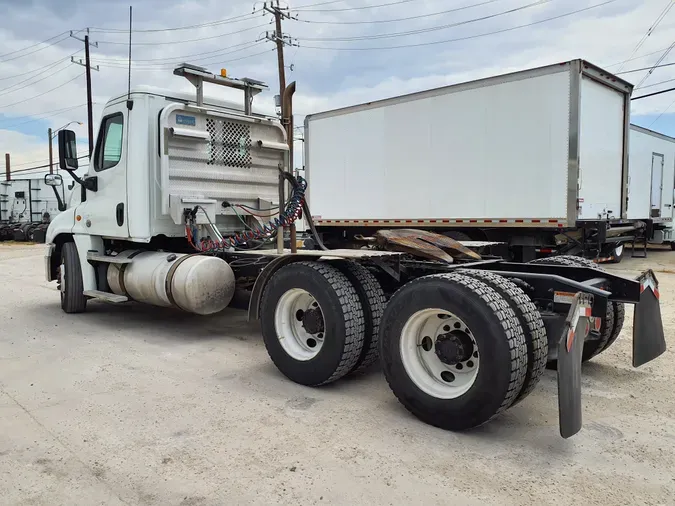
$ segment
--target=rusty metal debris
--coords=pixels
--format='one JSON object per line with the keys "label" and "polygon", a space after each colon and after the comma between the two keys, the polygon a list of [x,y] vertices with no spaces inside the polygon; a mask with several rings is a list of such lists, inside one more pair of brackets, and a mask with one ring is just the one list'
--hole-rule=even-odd
{"label": "rusty metal debris", "polygon": [[410,229],[396,229],[394,230],[379,230],[374,235],[374,239],[367,240],[384,249],[402,252],[448,263],[453,263],[455,258],[466,257],[477,260],[481,259],[480,255],[463,245],[459,242],[446,236],[422,230]]}

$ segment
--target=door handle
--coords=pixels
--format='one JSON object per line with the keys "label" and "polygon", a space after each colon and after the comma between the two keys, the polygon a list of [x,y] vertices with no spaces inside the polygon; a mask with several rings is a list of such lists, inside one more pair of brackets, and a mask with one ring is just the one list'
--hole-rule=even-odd
{"label": "door handle", "polygon": [[124,223],[124,203],[118,203],[116,207],[116,217],[117,225],[121,227]]}

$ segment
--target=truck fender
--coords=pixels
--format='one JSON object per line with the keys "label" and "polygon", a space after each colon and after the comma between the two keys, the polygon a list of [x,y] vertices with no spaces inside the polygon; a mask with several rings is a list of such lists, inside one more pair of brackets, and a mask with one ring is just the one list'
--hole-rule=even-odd
{"label": "truck fender", "polygon": [[257,321],[259,317],[260,304],[265,287],[275,273],[284,266],[294,262],[311,260],[316,258],[297,254],[288,254],[279,257],[273,260],[262,269],[255,282],[249,302],[248,313],[248,321]]}
{"label": "truck fender", "polygon": [[95,252],[99,254],[104,254],[105,250],[103,240],[100,236],[96,236],[83,234],[74,234],[73,238],[78,251],[79,258],[82,274],[84,291],[97,290],[97,281],[95,269],[92,264],[88,262],[87,255],[89,251]]}

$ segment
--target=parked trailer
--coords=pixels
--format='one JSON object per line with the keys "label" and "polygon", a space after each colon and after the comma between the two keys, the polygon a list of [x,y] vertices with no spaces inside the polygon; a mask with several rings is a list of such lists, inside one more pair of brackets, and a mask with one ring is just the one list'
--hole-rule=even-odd
{"label": "parked trailer", "polygon": [[[216,76],[200,68],[184,65],[173,71],[197,86],[197,97],[147,88],[135,89],[106,103],[88,176],[76,179],[85,189],[85,199],[57,216],[47,231],[46,279],[58,283],[62,309],[67,313],[83,312],[91,298],[119,304],[132,300],[198,314],[218,313],[232,302],[236,292],[249,291],[249,318],[260,319],[264,343],[272,361],[285,376],[302,385],[319,386],[362,371],[379,359],[391,389],[403,405],[423,421],[450,430],[474,428],[523,399],[535,388],[547,363],[557,363],[560,433],[567,438],[581,429],[581,362],[609,347],[622,328],[625,303],[635,304],[633,364],[639,366],[665,351],[656,277],[649,270],[633,281],[598,269],[577,258],[559,257],[539,263],[522,264],[484,257],[450,238],[420,230],[377,231],[360,249],[283,250],[282,226],[291,225],[301,212],[312,217],[306,200],[307,182],[289,175],[289,149],[285,130],[279,120],[252,112],[251,97],[266,88],[261,82]],[[203,99],[204,82],[241,89],[245,95],[244,108]],[[77,168],[76,133],[62,129],[58,135],[60,166],[74,173]],[[59,186],[61,177],[47,174],[44,181]],[[274,215],[266,225],[255,221],[255,216]]]}
{"label": "parked trailer", "polygon": [[[537,250],[571,254],[584,252],[591,256],[611,254],[616,246],[631,239],[633,224],[626,219],[628,157],[629,103],[633,85],[585,61],[573,61],[449,86],[307,116],[305,120],[305,167],[310,187],[310,201],[316,224],[328,244],[342,244],[375,227],[421,227],[464,239],[505,241],[519,261],[533,258]],[[611,229],[625,226],[626,233],[616,236]]]}
{"label": "parked trailer", "polygon": [[628,219],[642,220],[649,224],[648,231],[649,242],[657,244],[670,244],[671,248],[675,249],[675,233],[673,229],[673,200],[675,188],[675,138],[635,125],[631,125],[629,168],[629,186]]}

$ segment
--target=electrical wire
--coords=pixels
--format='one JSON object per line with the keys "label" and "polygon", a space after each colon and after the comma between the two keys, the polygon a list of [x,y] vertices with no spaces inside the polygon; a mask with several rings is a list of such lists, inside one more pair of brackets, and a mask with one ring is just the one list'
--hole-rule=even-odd
{"label": "electrical wire", "polygon": [[[157,61],[180,60],[203,56],[215,53],[220,53],[229,49],[230,49],[258,42],[257,40],[253,40],[230,46],[226,49],[218,49],[213,51],[198,53],[194,54],[163,58],[141,59],[134,59],[133,62],[150,62]],[[129,60],[123,59],[101,58],[95,57],[91,59],[98,62],[127,64]]]}
{"label": "electrical wire", "polygon": [[[133,46],[152,46],[172,44],[180,44],[193,42],[197,42],[234,35],[268,26],[271,23],[267,22],[266,23],[260,24],[240,30],[232,32],[206,37],[185,40],[158,42],[134,42]],[[97,43],[102,44],[123,45],[128,46],[128,42],[121,42],[101,40]]]}
{"label": "electrical wire", "polygon": [[670,104],[663,112],[659,114],[655,120],[650,124],[648,128],[650,128],[664,115],[675,105],[675,100],[673,100]]}
{"label": "electrical wire", "polygon": [[[24,91],[26,86],[12,90],[10,89],[28,82],[27,86],[31,86],[38,83],[51,78],[55,75],[66,70],[73,65],[69,63],[63,68],[50,73],[44,77],[33,81],[29,78],[14,84],[14,85],[8,87],[0,90],[0,96],[13,93],[17,91]],[[49,68],[49,67],[45,69],[46,72]]]}
{"label": "electrical wire", "polygon": [[640,87],[652,74],[653,72],[659,65],[665,59],[675,46],[675,41],[669,47],[661,56],[650,69],[647,73],[638,83],[635,87]]}
{"label": "electrical wire", "polygon": [[[44,115],[37,118],[10,125],[4,126],[0,124],[0,129],[9,129],[26,124],[44,119],[50,117],[57,115],[62,112],[66,112],[77,108],[86,106],[88,104],[84,103],[79,105],[45,112],[40,114]],[[93,104],[100,105],[97,102],[93,102]],[[0,120],[2,122],[7,120]]]}
{"label": "electrical wire", "polygon": [[46,44],[54,39],[61,37],[65,34],[70,34],[66,31],[57,35],[45,40],[23,48],[18,50],[13,51],[0,55],[0,58],[4,58],[4,57],[12,55],[41,45]]}
{"label": "electrical wire", "polygon": [[668,0],[668,4],[653,23],[647,31],[643,36],[635,47],[628,60],[626,60],[620,64],[618,71],[622,70],[625,63],[630,60],[646,41],[648,38],[654,31],[672,8],[674,4],[673,4],[672,0]]}
{"label": "electrical wire", "polygon": [[[205,60],[209,60],[218,59],[223,56],[236,53],[255,47],[259,46],[265,42],[262,41],[249,42],[247,46],[232,50],[233,51],[225,51],[223,50],[218,54],[209,55],[202,58],[190,58],[189,62],[201,62]],[[132,60],[132,64],[134,64],[135,68],[167,68],[168,65],[172,67],[187,60],[182,58],[178,58],[173,60],[167,59],[166,61],[154,63],[145,63],[137,64],[137,60]],[[117,62],[110,62],[102,65],[110,67],[117,66],[127,69],[128,60],[124,65],[116,65]],[[118,63],[122,63],[121,59]]]}
{"label": "electrical wire", "polygon": [[329,1],[320,2],[312,4],[304,5],[302,5],[296,8],[297,9],[302,10],[306,9],[310,7],[326,5],[338,3],[345,1],[343,0],[327,0]]}
{"label": "electrical wire", "polygon": [[[219,62],[201,62],[202,64],[217,65],[224,65],[233,62],[255,57],[263,54],[267,54],[276,51],[276,49],[266,49],[266,50],[248,55]],[[134,67],[134,71],[153,71],[169,70],[174,68],[173,66],[159,67],[154,68],[152,67]],[[101,64],[100,66],[109,68],[114,69],[118,69],[127,70],[125,67],[119,66]]]}
{"label": "electrical wire", "polygon": [[42,47],[36,49],[30,52],[2,60],[0,60],[0,64],[4,63],[25,57],[31,55],[48,48],[53,46],[70,38],[68,34],[66,36],[54,42]]}
{"label": "electrical wire", "polygon": [[626,71],[619,72],[613,73],[616,75],[621,75],[631,73],[639,72],[652,69],[654,68],[658,68],[667,67],[675,65],[675,62],[671,63],[663,64],[657,66],[634,69]]}
{"label": "electrical wire", "polygon": [[609,65],[603,65],[603,67],[609,68],[615,66],[620,65],[623,63],[640,59],[647,57],[652,55],[661,53],[667,49],[669,48],[667,47],[661,49],[648,53],[647,53],[627,59],[621,62],[614,63]]}
{"label": "electrical wire", "polygon": [[[211,22],[199,24],[159,29],[136,29],[131,32],[133,33],[151,33],[177,31],[215,26],[237,22],[254,18],[253,12],[244,14]],[[96,27],[89,30],[93,32],[104,33],[122,33],[126,34],[130,31],[127,29],[117,29]]]}
{"label": "electrical wire", "polygon": [[291,182],[292,188],[288,202],[283,211],[275,218],[258,228],[238,233],[223,239],[222,241],[202,240],[198,245],[194,243],[192,228],[198,207],[193,210],[190,217],[186,222],[186,236],[189,242],[196,250],[204,252],[213,252],[238,247],[251,241],[262,240],[282,227],[288,227],[297,220],[303,208],[305,192],[307,187],[306,181],[301,176],[296,178],[287,173],[282,172],[283,177]]}
{"label": "electrical wire", "polygon": [[530,8],[535,7],[549,3],[554,0],[537,0],[535,2],[497,13],[474,18],[467,20],[444,25],[400,32],[349,37],[313,37],[297,38],[301,41],[349,41],[372,40],[401,37],[442,30],[495,18]]}
{"label": "electrical wire", "polygon": [[651,93],[631,98],[631,101],[650,97],[659,95],[670,92],[675,91],[675,87],[667,89],[666,89]]}
{"label": "electrical wire", "polygon": [[469,5],[432,13],[418,15],[392,19],[364,21],[327,21],[315,20],[301,19],[293,17],[289,18],[292,20],[305,23],[318,24],[344,25],[365,24],[373,24],[399,22],[432,17],[477,7],[501,1],[504,0],[486,0],[481,2]]}
{"label": "electrical wire", "polygon": [[[31,167],[18,170],[12,170],[11,169],[10,174],[21,173],[33,170],[35,170],[49,167],[49,163],[44,165]],[[89,158],[89,157],[88,153],[87,155],[83,155],[78,157],[78,159]],[[55,168],[60,166],[61,165],[57,162],[58,163],[54,163],[51,165]],[[84,168],[85,165],[80,166]]]}
{"label": "electrical wire", "polygon": [[80,77],[81,77],[85,74],[81,73],[69,80],[51,89],[39,94],[19,101],[9,104],[0,105],[0,108],[5,108],[20,104],[38,98],[58,89],[74,81]]}
{"label": "electrical wire", "polygon": [[675,78],[671,79],[670,79],[651,84],[647,85],[644,85],[639,87],[635,87],[634,90],[641,89],[643,89],[657,86],[663,84],[675,81]]}
{"label": "electrical wire", "polygon": [[426,42],[388,46],[362,47],[333,47],[306,45],[301,45],[300,47],[312,49],[338,51],[360,51],[383,50],[409,48],[429,46],[449,43],[474,39],[492,35],[504,33],[567,17],[616,2],[618,0],[604,0],[606,1],[558,15],[546,18],[532,22],[503,29],[457,38]]}
{"label": "electrical wire", "polygon": [[397,0],[397,1],[374,5],[363,6],[359,7],[353,7],[333,9],[307,9],[308,6],[296,8],[292,8],[291,10],[300,12],[304,11],[313,12],[335,12],[354,11],[371,9],[376,8],[396,5],[413,2],[419,0]]}

